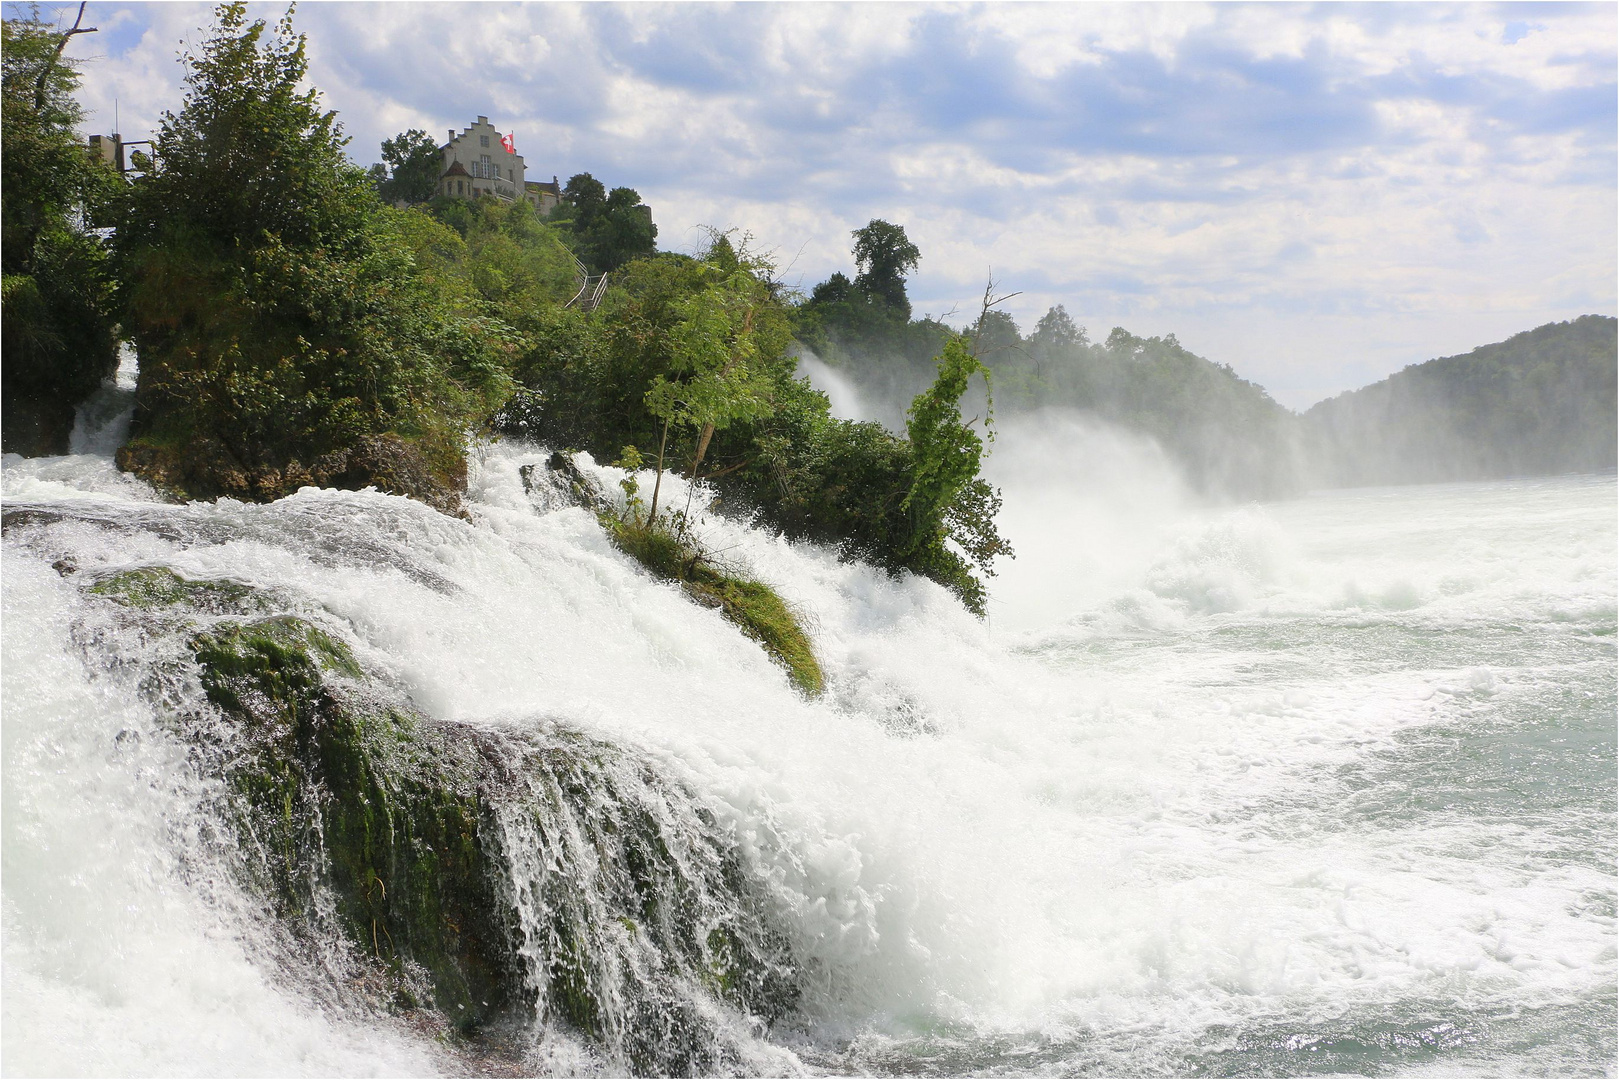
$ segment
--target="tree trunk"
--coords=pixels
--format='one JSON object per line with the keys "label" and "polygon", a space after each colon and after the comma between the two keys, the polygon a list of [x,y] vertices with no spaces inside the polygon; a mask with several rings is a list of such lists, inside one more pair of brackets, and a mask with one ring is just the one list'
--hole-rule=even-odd
{"label": "tree trunk", "polygon": [[47,98],[47,84],[49,76],[59,62],[66,45],[72,36],[83,33],[98,32],[96,27],[82,28],[81,24],[87,1],[81,3],[74,25],[60,36],[54,53],[41,70],[36,78],[34,100],[36,110],[44,109]]}
{"label": "tree trunk", "polygon": [[702,427],[690,474],[692,480],[696,480],[699,466],[705,455],[715,429],[714,424],[710,423]]}
{"label": "tree trunk", "polygon": [[660,493],[666,443],[669,426],[669,420],[666,419],[662,433],[657,460],[657,469],[654,487],[647,524],[649,528],[656,518],[657,509]]}

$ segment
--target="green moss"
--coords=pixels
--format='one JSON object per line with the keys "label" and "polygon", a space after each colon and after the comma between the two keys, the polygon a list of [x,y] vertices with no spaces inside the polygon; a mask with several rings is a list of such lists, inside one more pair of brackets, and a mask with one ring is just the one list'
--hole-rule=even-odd
{"label": "green moss", "polygon": [[280,616],[248,624],[222,624],[192,640],[192,648],[202,668],[203,685],[213,703],[228,709],[243,710],[245,693],[253,692],[292,711],[287,718],[297,723],[296,709],[309,707],[309,698],[321,688],[323,671],[334,671],[355,679],[363,674],[348,648],[304,620],[289,616]]}
{"label": "green moss", "polygon": [[484,814],[476,780],[478,763],[470,745],[420,717],[395,710],[330,709],[318,746],[319,774],[333,797],[323,808],[322,836],[332,867],[340,914],[353,934],[377,959],[398,963],[408,959],[428,972],[433,1001],[446,1015],[470,1028],[490,1017],[521,985],[512,977],[490,860],[479,828]]}
{"label": "green moss", "polygon": [[117,572],[99,579],[88,587],[88,591],[129,606],[147,610],[184,605],[208,611],[227,612],[245,612],[262,606],[253,588],[227,580],[195,580],[182,577],[167,567],[155,566]]}
{"label": "green moss", "polygon": [[768,586],[756,581],[734,578],[722,578],[711,593],[720,599],[725,616],[761,643],[773,657],[785,666],[794,684],[807,696],[816,697],[824,691],[824,676],[809,640],[786,602]]}
{"label": "green moss", "polygon": [[768,584],[727,574],[711,562],[698,547],[665,527],[631,524],[608,512],[600,517],[617,546],[660,578],[677,582],[704,606],[719,607],[726,618],[763,646],[769,655],[785,668],[792,682],[807,696],[816,697],[824,691],[824,675],[808,637],[789,605]]}
{"label": "green moss", "polygon": [[[234,755],[227,776],[243,807],[242,830],[258,842],[268,886],[287,916],[308,917],[317,888],[331,888],[341,929],[365,952],[397,974],[401,1000],[416,1005],[424,995],[462,1028],[475,1028],[509,1003],[522,984],[514,978],[487,855],[481,838],[476,749],[470,741],[405,709],[369,704],[336,688],[329,677],[364,678],[348,647],[302,619],[283,616],[245,624],[221,624],[191,640],[208,698],[238,722],[246,752]],[[413,985],[406,972],[411,966],[426,972],[425,985]]]}

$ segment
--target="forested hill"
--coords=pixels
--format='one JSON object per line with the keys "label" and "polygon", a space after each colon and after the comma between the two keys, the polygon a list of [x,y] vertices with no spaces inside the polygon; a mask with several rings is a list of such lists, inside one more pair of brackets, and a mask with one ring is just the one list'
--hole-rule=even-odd
{"label": "forested hill", "polygon": [[[1154,438],[1182,469],[1195,490],[1220,498],[1267,498],[1301,491],[1307,475],[1299,454],[1298,417],[1274,401],[1262,387],[1241,378],[1231,367],[1196,356],[1171,335],[1144,338],[1115,327],[1103,341],[1095,341],[1057,304],[1026,335],[1007,312],[988,306],[965,330],[975,352],[993,374],[996,408],[1003,419],[1043,409],[1066,409]],[[866,410],[897,430],[904,422],[906,403],[935,377],[935,356],[954,331],[929,315],[913,320],[903,280],[922,258],[901,227],[877,219],[854,233],[855,278],[835,272],[793,312],[796,339],[859,388]],[[968,399],[971,409],[983,408],[982,400]]]}
{"label": "forested hill", "polygon": [[1180,464],[1192,486],[1208,494],[1228,498],[1266,498],[1298,491],[1305,476],[1298,453],[1297,417],[1276,402],[1258,385],[1241,378],[1232,368],[1193,354],[1171,336],[1142,338],[1115,327],[1104,342],[1090,342],[1059,305],[1041,319],[1029,337],[1017,342],[1009,318],[999,335],[984,326],[980,339],[998,379],[999,401],[1017,412],[1051,406],[1076,409],[1152,437]]}
{"label": "forested hill", "polygon": [[1321,402],[1303,414],[1305,435],[1319,484],[1328,486],[1441,481],[1608,470],[1616,465],[1616,323],[1614,317],[1587,315],[1570,322],[1553,323],[1468,352],[1408,367],[1378,383]]}

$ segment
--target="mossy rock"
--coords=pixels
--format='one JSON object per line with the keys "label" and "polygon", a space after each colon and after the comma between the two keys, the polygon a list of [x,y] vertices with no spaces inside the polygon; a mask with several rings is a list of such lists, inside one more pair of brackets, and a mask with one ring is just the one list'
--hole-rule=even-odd
{"label": "mossy rock", "polygon": [[224,579],[188,579],[162,565],[115,572],[98,578],[88,588],[89,592],[131,607],[148,610],[181,606],[212,614],[244,614],[265,610],[266,606],[252,587]]}
{"label": "mossy rock", "polygon": [[362,950],[403,976],[413,964],[426,972],[425,986],[399,985],[407,1000],[423,994],[454,1023],[471,1030],[522,1002],[524,986],[511,951],[482,836],[478,754],[471,739],[402,707],[367,701],[363,693],[340,684],[365,677],[348,647],[301,618],[281,616],[244,624],[221,624],[191,639],[208,699],[237,721],[250,751],[233,761],[227,778],[245,806],[245,823],[260,846],[268,879],[286,915],[308,915],[320,883],[332,889],[341,926]]}
{"label": "mossy rock", "polygon": [[824,674],[807,635],[794,611],[776,591],[762,582],[725,573],[694,545],[664,527],[629,524],[610,512],[599,516],[616,545],[658,577],[679,583],[687,593],[704,606],[720,608],[724,617],[763,646],[772,659],[784,667],[792,683],[808,697],[818,697],[824,690]]}
{"label": "mossy rock", "polygon": [[[348,644],[306,618],[262,614],[269,597],[237,582],[189,580],[162,566],[103,575],[86,590],[124,604],[159,629],[182,634],[211,710],[188,712],[176,721],[224,780],[224,803],[248,884],[267,898],[298,940],[344,938],[401,1007],[431,1007],[464,1035],[557,1023],[589,1037],[636,1075],[731,1073],[741,1066],[694,989],[766,1024],[790,1012],[800,993],[791,948],[733,842],[699,798],[637,752],[552,724],[494,727],[443,722],[422,715],[367,675]],[[227,607],[260,616],[218,616]]]}

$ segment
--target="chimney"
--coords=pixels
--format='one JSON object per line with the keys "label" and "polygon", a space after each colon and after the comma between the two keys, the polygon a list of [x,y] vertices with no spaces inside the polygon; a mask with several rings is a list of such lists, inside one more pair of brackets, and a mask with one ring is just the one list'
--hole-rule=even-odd
{"label": "chimney", "polygon": [[452,128],[448,130],[448,141],[452,143],[455,139],[455,130]]}

